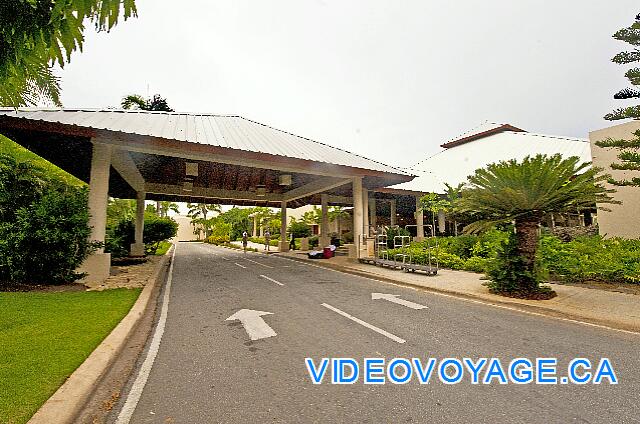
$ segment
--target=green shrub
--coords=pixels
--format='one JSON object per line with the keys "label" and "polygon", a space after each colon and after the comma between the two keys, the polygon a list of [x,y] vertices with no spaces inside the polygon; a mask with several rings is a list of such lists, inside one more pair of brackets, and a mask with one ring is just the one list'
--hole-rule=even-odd
{"label": "green shrub", "polygon": [[[261,237],[249,237],[248,240],[259,244],[266,244],[266,239]],[[279,244],[279,234],[277,239],[273,239],[273,237],[270,241],[270,246],[275,246],[276,248]]]}
{"label": "green shrub", "polygon": [[398,227],[391,227],[386,230],[387,241],[387,245],[389,249],[395,248],[394,247],[394,238],[397,236],[409,236],[410,232],[404,228]]}
{"label": "green shrub", "polygon": [[288,233],[292,234],[296,238],[300,238],[309,237],[311,234],[311,229],[309,225],[301,221],[297,221],[292,219],[291,223],[289,225],[288,229]]}
{"label": "green shrub", "polygon": [[485,273],[490,265],[492,260],[488,258],[485,258],[477,256],[473,256],[464,261],[463,269],[467,271],[475,272],[480,273]]}
{"label": "green shrub", "polygon": [[229,235],[212,235],[205,239],[205,243],[207,243],[217,245],[227,245],[230,243],[230,239]]}
{"label": "green shrub", "polygon": [[605,239],[600,236],[583,236],[566,243],[561,241],[558,237],[550,235],[544,235],[541,240],[538,258],[541,268],[553,278],[561,281],[574,282],[594,281],[640,283],[640,240],[633,240],[617,238]]}
{"label": "green shrub", "polygon": [[517,254],[515,234],[511,233],[506,242],[501,244],[494,259],[490,262],[487,268],[487,276],[491,279],[485,284],[492,293],[512,295],[516,296],[524,289],[523,294],[532,293],[538,291],[541,278],[538,271],[531,272],[527,270],[523,259]]}
{"label": "green shrub", "polygon": [[145,222],[143,234],[143,241],[145,245],[145,252],[148,254],[155,254],[160,243],[161,242],[167,240],[176,236],[178,228],[178,225],[176,221],[169,217],[159,217],[154,215],[145,216]]}
{"label": "green shrub", "polygon": [[60,284],[73,281],[82,276],[74,271],[99,244],[89,242],[91,230],[88,224],[89,216],[87,206],[87,189],[69,187],[65,189],[49,189],[28,207],[21,207],[15,211],[15,221],[10,223],[0,223],[0,280],[17,283]]}
{"label": "green shrub", "polygon": [[[174,237],[177,233],[178,225],[176,221],[169,217],[162,217],[149,213],[145,213],[144,219],[143,242],[145,245],[145,253],[155,255],[160,243]],[[119,222],[113,227],[107,228],[107,233],[105,247],[105,251],[111,253],[113,257],[124,257],[129,255],[130,247],[135,241],[135,225],[133,219],[126,219]]]}

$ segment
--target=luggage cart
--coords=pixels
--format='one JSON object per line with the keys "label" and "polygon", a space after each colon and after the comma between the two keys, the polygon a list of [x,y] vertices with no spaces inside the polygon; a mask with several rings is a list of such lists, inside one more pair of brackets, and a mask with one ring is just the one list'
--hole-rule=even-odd
{"label": "luggage cart", "polygon": [[436,275],[438,271],[438,258],[437,254],[438,250],[438,246],[437,239],[435,235],[435,231],[432,225],[425,225],[425,232],[426,236],[423,242],[423,249],[426,253],[426,257],[427,259],[426,264],[418,264],[411,260],[407,263],[402,263],[401,269],[405,272],[413,272],[420,271],[424,272],[428,275]]}

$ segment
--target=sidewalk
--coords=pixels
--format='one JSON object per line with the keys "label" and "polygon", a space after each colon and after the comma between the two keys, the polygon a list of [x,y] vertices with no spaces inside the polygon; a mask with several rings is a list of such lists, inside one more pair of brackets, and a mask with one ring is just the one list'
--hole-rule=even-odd
{"label": "sidewalk", "polygon": [[327,260],[309,260],[303,252],[287,252],[279,255],[321,266],[349,273],[393,283],[411,286],[461,297],[479,300],[490,303],[563,318],[573,319],[630,331],[640,332],[640,296],[629,294],[557,284],[550,284],[557,294],[555,298],[541,301],[514,299],[492,294],[483,285],[482,274],[444,269],[439,270],[437,276],[428,276],[423,273],[405,273],[399,270],[394,270],[361,263],[349,258],[337,256]]}
{"label": "sidewalk", "polygon": [[[256,249],[260,252],[266,252],[265,245],[263,244],[257,243],[250,241],[248,241],[247,247]],[[279,252],[279,248],[275,246],[270,246],[269,248],[269,252]],[[236,246],[242,247],[242,241],[232,241],[231,244],[238,245]]]}

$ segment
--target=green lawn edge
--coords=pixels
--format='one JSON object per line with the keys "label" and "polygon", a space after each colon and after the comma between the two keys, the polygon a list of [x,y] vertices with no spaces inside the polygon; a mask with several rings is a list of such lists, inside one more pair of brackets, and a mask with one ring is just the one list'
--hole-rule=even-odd
{"label": "green lawn edge", "polygon": [[128,312],[140,294],[141,289],[115,289],[102,291],[86,291],[49,293],[45,292],[30,292],[22,293],[0,292],[0,369],[0,422],[15,424],[25,423],[62,384],[116,326]]}

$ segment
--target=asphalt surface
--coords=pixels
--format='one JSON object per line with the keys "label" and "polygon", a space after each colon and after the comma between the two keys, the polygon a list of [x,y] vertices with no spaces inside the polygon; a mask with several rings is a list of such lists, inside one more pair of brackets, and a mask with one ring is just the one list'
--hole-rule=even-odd
{"label": "asphalt surface", "polygon": [[[130,422],[135,423],[256,423],[279,422],[304,423],[323,422],[376,423],[473,423],[477,422],[532,423],[640,423],[640,336],[527,314],[379,282],[318,267],[273,255],[249,254],[198,243],[185,243],[177,245],[165,332],[150,375]],[[553,385],[471,384],[467,375],[460,384],[446,385],[433,376],[429,384],[420,385],[415,377],[407,384],[364,385],[361,377],[355,384],[333,385],[329,372],[320,385],[313,385],[305,364],[306,356],[314,359],[346,357],[362,362],[365,357],[396,358],[500,358],[505,368],[513,358],[558,357],[558,375],[566,375],[565,366],[574,357],[587,357],[596,363],[602,356],[611,359],[620,384]],[[225,320],[242,308],[273,313],[260,317],[277,335],[252,341],[241,322]],[[372,292],[398,295],[402,299],[428,307],[416,310],[384,299],[371,300]],[[335,308],[406,341],[401,343],[336,313]]]}

